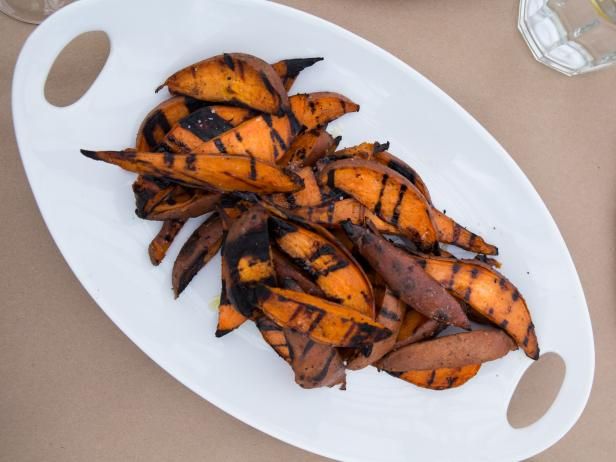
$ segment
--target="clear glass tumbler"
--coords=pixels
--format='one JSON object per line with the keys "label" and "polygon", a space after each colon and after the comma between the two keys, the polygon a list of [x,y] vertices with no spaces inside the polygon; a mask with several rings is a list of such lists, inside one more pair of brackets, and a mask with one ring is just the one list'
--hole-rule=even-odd
{"label": "clear glass tumbler", "polygon": [[616,0],[521,0],[519,14],[518,27],[537,60],[567,75],[575,75],[603,68],[616,62]]}
{"label": "clear glass tumbler", "polygon": [[21,21],[33,24],[38,24],[43,21],[46,17],[74,0],[0,0],[0,11],[13,18]]}

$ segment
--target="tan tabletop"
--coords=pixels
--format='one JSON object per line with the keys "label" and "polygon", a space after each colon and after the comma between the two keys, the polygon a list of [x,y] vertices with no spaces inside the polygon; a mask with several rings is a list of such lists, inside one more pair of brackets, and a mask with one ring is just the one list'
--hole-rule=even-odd
{"label": "tan tabletop", "polygon": [[[278,441],[238,421],[196,396],[157,366],[114,326],[79,284],[52,241],[31,194],[16,147],[11,120],[10,95],[12,71],[19,49],[33,28],[0,15],[0,132],[2,164],[0,171],[0,227],[3,246],[0,257],[0,461],[114,461],[123,460],[172,461],[311,461],[326,460]],[[616,199],[616,68],[578,78],[565,77],[535,62],[516,29],[518,1],[400,0],[287,0],[283,2],[335,22],[395,54],[441,87],[483,124],[514,158],[534,184],[556,220],[574,258],[588,300],[596,339],[597,365],[593,394],[580,421],[564,439],[533,460],[613,460],[616,455],[616,372],[616,283],[616,253],[615,249]],[[536,372],[534,381],[519,392],[512,418],[524,422],[547,405],[539,403],[545,383],[555,386],[551,363]],[[99,47],[94,44],[71,58],[81,64],[56,76],[64,96],[73,92]]]}

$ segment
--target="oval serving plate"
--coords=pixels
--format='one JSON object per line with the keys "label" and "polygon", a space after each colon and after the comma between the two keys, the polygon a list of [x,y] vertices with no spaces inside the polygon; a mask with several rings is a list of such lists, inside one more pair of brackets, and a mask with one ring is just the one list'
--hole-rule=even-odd
{"label": "oval serving plate", "polygon": [[[17,63],[13,88],[13,109],[16,134],[28,178],[47,226],[72,270],[103,310],[143,351],[186,386],[235,417],[286,442],[326,456],[347,461],[476,460],[521,460],[551,446],[571,428],[584,408],[593,381],[594,355],[591,325],[579,279],[562,238],[547,209],[523,173],[497,142],[468,114],[438,88],[401,61],[376,46],[328,22],[278,4],[251,0],[179,0],[171,7],[166,0],[82,0],[65,8],[38,27],[26,42]],[[270,61],[292,57],[323,56],[327,59],[301,74],[293,91],[337,90],[361,104],[361,111],[332,124],[332,130],[343,137],[343,146],[366,140],[390,140],[393,151],[416,168],[430,186],[435,204],[500,247],[504,272],[523,292],[532,312],[542,351],[559,353],[566,364],[566,376],[555,402],[543,417],[527,428],[513,429],[505,416],[512,392],[531,361],[518,351],[482,367],[477,377],[462,388],[439,392],[420,389],[370,369],[349,374],[348,390],[324,389],[305,391],[295,385],[289,368],[263,343],[253,326],[246,326],[220,340],[214,337],[216,315],[212,302],[219,293],[219,266],[217,258],[201,272],[177,302],[170,289],[170,271],[178,244],[159,268],[150,266],[145,247],[157,230],[157,224],[136,219],[130,186],[134,175],[81,157],[78,148],[122,148],[132,145],[137,127],[148,110],[167,95],[152,92],[165,77],[188,64],[223,51],[243,51]],[[44,83],[54,59],[68,42],[85,31],[104,30],[112,41],[109,59],[94,84],[78,102],[64,109],[51,106],[44,98]],[[192,225],[177,239],[180,243],[196,225]]]}

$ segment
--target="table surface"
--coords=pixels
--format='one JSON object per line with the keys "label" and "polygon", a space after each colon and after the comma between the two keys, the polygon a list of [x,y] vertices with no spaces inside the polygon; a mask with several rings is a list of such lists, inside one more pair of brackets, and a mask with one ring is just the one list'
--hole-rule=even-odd
{"label": "table surface", "polygon": [[[60,460],[65,461],[161,460],[214,461],[327,460],[274,439],[238,421],[198,397],[157,366],[115,327],[85,292],[57,250],[43,222],[24,175],[13,133],[10,104],[12,69],[21,46],[33,28],[0,14],[0,131],[3,165],[0,170],[1,234],[6,246],[0,254],[2,304],[0,308],[0,461]],[[525,172],[546,203],[568,244],[584,287],[593,323],[597,355],[595,382],[589,404],[576,426],[560,442],[532,460],[610,460],[616,451],[616,400],[613,388],[616,378],[616,290],[612,286],[616,269],[616,253],[613,235],[616,222],[616,126],[614,122],[616,68],[569,79],[535,62],[516,29],[518,0],[473,2],[418,0],[286,0],[282,2],[337,23],[398,56],[447,92],[493,134]],[[526,423],[549,404],[543,401],[558,385],[557,361],[545,360],[517,394],[511,420]],[[58,99],[69,98],[83,85],[84,76],[104,47],[94,41],[65,58],[74,65],[52,76]]]}

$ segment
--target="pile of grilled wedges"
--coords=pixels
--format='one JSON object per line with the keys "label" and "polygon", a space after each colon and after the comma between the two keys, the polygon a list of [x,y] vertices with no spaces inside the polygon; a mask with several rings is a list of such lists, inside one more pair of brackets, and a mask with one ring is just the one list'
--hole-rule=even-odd
{"label": "pile of grilled wedges", "polygon": [[[157,91],[166,86],[172,96],[148,113],[139,130],[135,148],[118,151],[81,151],[85,156],[112,164],[139,175],[133,185],[138,217],[163,223],[148,249],[153,264],[157,265],[187,220],[208,215],[181,248],[173,267],[172,284],[176,298],[220,249],[222,256],[222,284],[216,337],[225,335],[251,319],[267,342],[292,368],[297,383],[306,388],[340,385],[344,389],[347,371],[371,366],[424,388],[439,389],[458,387],[476,375],[481,365],[520,347],[532,360],[539,357],[538,343],[526,302],[515,286],[498,271],[497,249],[434,207],[428,189],[416,171],[389,151],[388,143],[371,142],[339,150],[340,138],[327,133],[328,123],[348,113],[359,111],[359,105],[342,95],[330,92],[288,95],[297,75],[323,58],[289,59],[270,64],[256,57],[240,53],[225,53],[191,65],[171,75]],[[477,254],[473,259],[458,259],[442,246],[454,246]]]}

